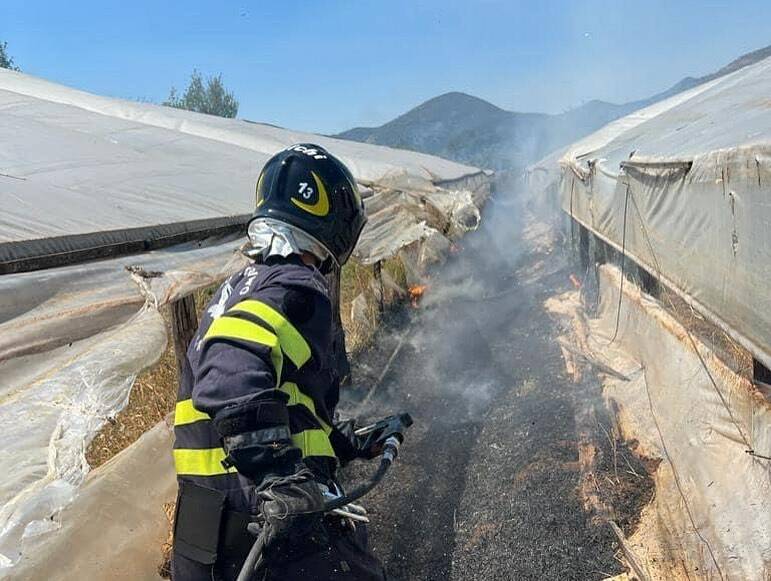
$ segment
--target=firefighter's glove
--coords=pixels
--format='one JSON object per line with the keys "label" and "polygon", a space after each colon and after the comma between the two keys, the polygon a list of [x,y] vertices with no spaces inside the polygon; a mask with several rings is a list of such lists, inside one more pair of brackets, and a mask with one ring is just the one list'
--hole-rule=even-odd
{"label": "firefighter's glove", "polygon": [[291,476],[273,477],[264,480],[258,492],[260,507],[267,529],[267,543],[271,544],[275,541],[303,544],[311,538],[320,535],[324,508],[324,499],[318,485],[312,478],[312,474],[307,468],[303,468]]}
{"label": "firefighter's glove", "polygon": [[336,454],[343,464],[353,459],[359,458],[371,460],[382,454],[386,440],[393,436],[402,441],[405,430],[411,426],[413,421],[409,414],[403,413],[397,415],[389,416],[375,423],[361,429],[359,435],[356,434],[357,428],[354,421],[350,420],[336,424],[330,438]]}
{"label": "firefighter's glove", "polygon": [[360,437],[355,434],[356,425],[354,420],[346,420],[335,424],[335,428],[330,435],[330,439],[336,455],[341,464],[344,465],[355,459],[371,459],[377,456],[372,448],[370,439],[366,437]]}

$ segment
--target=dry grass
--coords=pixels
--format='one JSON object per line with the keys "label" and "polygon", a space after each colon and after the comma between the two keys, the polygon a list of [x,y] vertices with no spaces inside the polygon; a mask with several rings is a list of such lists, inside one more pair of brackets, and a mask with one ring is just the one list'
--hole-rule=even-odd
{"label": "dry grass", "polygon": [[[170,340],[166,349],[157,363],[153,367],[139,375],[132,388],[128,405],[96,435],[86,451],[87,462],[93,468],[101,465],[131,444],[147,431],[173,411],[177,396],[178,374],[173,344]],[[199,290],[195,295],[196,309],[200,313],[209,301],[216,287]],[[167,331],[170,332],[169,313],[168,309],[164,309],[163,315],[167,322]]]}
{"label": "dry grass", "polygon": [[161,563],[158,568],[158,573],[162,578],[169,579],[171,576],[171,557],[173,545],[173,530],[174,516],[176,508],[176,502],[169,503],[164,503],[163,509],[168,521],[169,531],[166,539],[161,548],[162,556]]}
{"label": "dry grass", "polygon": [[383,310],[407,297],[407,276],[405,267],[400,258],[396,257],[381,262],[380,278],[376,274],[375,267],[365,265],[352,261],[344,266],[341,277],[341,317],[346,333],[347,347],[351,352],[355,352],[368,345],[372,338],[377,327],[381,314],[381,305]]}
{"label": "dry grass", "polygon": [[99,466],[135,441],[145,432],[164,418],[173,409],[176,398],[177,371],[173,347],[169,346],[155,366],[138,377],[132,389],[128,405],[98,433],[91,443],[86,453],[86,459],[92,468]]}

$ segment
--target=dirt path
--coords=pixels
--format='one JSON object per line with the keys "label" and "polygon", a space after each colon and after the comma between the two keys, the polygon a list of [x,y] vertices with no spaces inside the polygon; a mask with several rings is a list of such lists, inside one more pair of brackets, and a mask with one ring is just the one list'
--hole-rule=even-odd
{"label": "dirt path", "polygon": [[516,579],[602,579],[624,570],[614,555],[618,549],[610,529],[594,511],[586,511],[580,489],[587,476],[587,466],[578,460],[581,442],[593,451],[592,478],[602,480],[606,499],[619,506],[613,516],[628,528],[651,493],[650,480],[632,455],[622,449],[623,458],[637,468],[618,477],[618,448],[614,454],[601,426],[609,426],[596,377],[575,385],[567,376],[556,339],[557,325],[543,310],[544,299],[569,286],[567,260],[557,252],[524,246],[519,258],[512,252],[506,260],[485,260],[501,248],[492,222],[488,229],[472,236],[463,252],[437,274],[420,309],[399,314],[385,327],[372,350],[357,360],[355,381],[362,386],[374,383],[402,337],[405,341],[367,410],[374,415],[407,409],[417,419],[399,464],[384,487],[367,499],[373,516],[372,541],[393,579],[435,580]]}

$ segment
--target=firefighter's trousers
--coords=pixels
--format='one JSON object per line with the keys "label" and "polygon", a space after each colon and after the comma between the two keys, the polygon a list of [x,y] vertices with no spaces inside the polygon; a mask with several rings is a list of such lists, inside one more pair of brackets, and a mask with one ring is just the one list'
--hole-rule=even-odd
{"label": "firefighter's trousers", "polygon": [[[354,529],[325,524],[329,538],[329,548],[311,551],[301,556],[291,559],[280,559],[276,562],[268,561],[264,569],[254,581],[385,581],[386,577],[384,569],[378,560],[369,549],[366,527],[359,525]],[[172,581],[235,581],[246,556],[242,553],[237,555],[221,554],[214,565],[203,565],[175,553],[172,560]]]}

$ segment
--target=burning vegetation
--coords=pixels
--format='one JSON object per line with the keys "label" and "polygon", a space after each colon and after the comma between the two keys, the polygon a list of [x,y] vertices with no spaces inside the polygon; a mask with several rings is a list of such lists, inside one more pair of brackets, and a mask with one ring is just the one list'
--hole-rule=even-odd
{"label": "burning vegetation", "polygon": [[409,287],[409,294],[412,308],[418,308],[421,299],[425,293],[428,287],[427,283],[420,285],[413,285]]}

